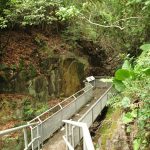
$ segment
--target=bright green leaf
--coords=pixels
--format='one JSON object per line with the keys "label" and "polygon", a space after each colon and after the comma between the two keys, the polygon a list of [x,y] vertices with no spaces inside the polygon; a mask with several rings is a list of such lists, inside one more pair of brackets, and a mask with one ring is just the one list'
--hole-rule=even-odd
{"label": "bright green leaf", "polygon": [[122,81],[114,79],[113,82],[116,90],[119,90],[117,91],[122,92],[126,87]]}
{"label": "bright green leaf", "polygon": [[150,68],[147,68],[143,70],[143,74],[144,73],[148,76],[150,76]]}
{"label": "bright green leaf", "polygon": [[131,132],[131,128],[132,127],[128,126],[126,131],[128,132],[126,133],[130,133]]}
{"label": "bright green leaf", "polygon": [[134,119],[130,112],[129,112],[125,114],[124,114],[122,118],[123,123],[127,124],[132,122]]}
{"label": "bright green leaf", "polygon": [[124,65],[123,63],[122,69],[124,69],[131,70],[132,68],[130,63],[129,60],[125,60]]}
{"label": "bright green leaf", "polygon": [[142,51],[146,51],[150,50],[150,44],[145,44],[141,46],[140,49],[144,50]]}
{"label": "bright green leaf", "polygon": [[131,113],[132,117],[136,118],[137,116],[137,109],[134,109]]}
{"label": "bright green leaf", "polygon": [[124,69],[120,69],[116,71],[115,76],[116,79],[119,80],[123,81],[124,80],[130,78],[130,72],[128,70]]}
{"label": "bright green leaf", "polygon": [[141,141],[139,140],[141,139],[135,139],[133,142],[133,149],[135,150],[139,150]]}

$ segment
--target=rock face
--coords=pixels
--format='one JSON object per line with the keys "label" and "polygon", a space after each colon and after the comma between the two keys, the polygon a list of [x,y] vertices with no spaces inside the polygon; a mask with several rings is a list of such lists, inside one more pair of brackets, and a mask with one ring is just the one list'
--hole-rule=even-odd
{"label": "rock face", "polygon": [[75,59],[74,58],[71,58],[64,60],[63,65],[63,77],[62,86],[62,90],[64,94],[65,95],[69,96],[71,92],[72,93],[76,92],[76,89],[79,89],[81,86],[82,79],[84,78],[84,64],[83,64]]}
{"label": "rock face", "polygon": [[[127,134],[126,136],[125,126],[122,122],[122,113],[121,109],[117,109],[109,107],[109,108],[106,109],[106,112],[103,112],[101,116],[96,120],[98,121],[94,123],[91,131],[95,131],[92,133],[95,133],[93,139],[94,143],[96,147],[96,150],[130,150],[129,144],[128,141],[129,140]],[[103,116],[103,120],[102,118]],[[95,124],[95,128],[94,126]]]}
{"label": "rock face", "polygon": [[[0,93],[15,93],[28,94],[34,97],[40,101],[46,101],[50,97],[54,97],[69,96],[80,88],[81,88],[83,80],[87,74],[92,75],[113,75],[115,69],[119,61],[119,60],[116,61],[116,53],[108,51],[101,44],[90,41],[83,39],[77,40],[75,44],[67,42],[59,35],[53,36],[46,36],[46,34],[37,32],[37,30],[34,30],[29,34],[23,31],[17,31],[11,32],[11,37],[9,43],[6,47],[6,53],[0,61]],[[5,43],[8,32],[4,32],[1,41]]]}
{"label": "rock face", "polygon": [[[122,126],[121,122],[118,122],[117,127],[117,128],[114,132],[111,139],[107,138],[106,141],[106,150],[113,150],[111,149],[116,150],[130,150],[129,147],[127,140],[126,134],[124,129],[125,129],[123,125]],[[100,143],[101,139],[99,139],[99,141]]]}
{"label": "rock face", "polygon": [[[69,96],[75,92],[80,88],[81,88],[83,79],[84,79],[86,67],[87,67],[88,63],[86,60],[82,61],[82,59],[78,59],[78,57],[73,56],[70,54],[66,55],[56,55],[52,56],[42,59],[40,63],[39,62],[40,69],[40,73],[36,73],[32,71],[34,70],[33,68],[30,72],[29,69],[24,68],[15,73],[10,69],[12,68],[8,68],[6,69],[12,71],[14,75],[13,78],[8,80],[0,76],[2,85],[0,88],[0,92],[13,92],[25,94],[28,94],[32,96],[36,99],[40,101],[46,101],[51,97]],[[10,74],[4,71],[4,72],[8,77]]]}
{"label": "rock face", "polygon": [[44,77],[46,76],[41,75],[43,76],[39,76],[35,78],[34,79],[29,81],[29,87],[28,85],[29,94],[35,98],[36,99],[40,101],[44,100],[43,101],[49,100],[48,99],[48,82],[46,78]]}
{"label": "rock face", "polygon": [[116,51],[115,52],[113,48],[107,49],[102,45],[99,43],[94,43],[93,41],[89,41],[82,39],[81,39],[77,41],[78,44],[81,52],[88,57],[88,60],[91,66],[90,71],[89,69],[90,74],[95,75],[107,76],[106,75],[110,76],[114,75],[115,70],[122,64],[122,62],[121,58],[118,54],[120,53]]}

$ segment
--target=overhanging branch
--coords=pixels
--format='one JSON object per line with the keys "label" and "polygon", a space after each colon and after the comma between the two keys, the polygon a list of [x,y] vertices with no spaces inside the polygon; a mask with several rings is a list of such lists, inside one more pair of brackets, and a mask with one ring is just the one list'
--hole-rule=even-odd
{"label": "overhanging branch", "polygon": [[[131,17],[120,19],[114,22],[114,24],[108,25],[99,24],[91,21],[91,14],[89,18],[90,19],[88,19],[82,15],[80,18],[85,20],[89,23],[93,25],[105,28],[117,28],[121,30],[125,29],[125,27],[122,27],[116,24],[117,23],[121,22],[119,21],[124,21],[132,19],[141,19],[141,17]],[[134,26],[138,26],[136,25],[130,25],[133,27]]]}

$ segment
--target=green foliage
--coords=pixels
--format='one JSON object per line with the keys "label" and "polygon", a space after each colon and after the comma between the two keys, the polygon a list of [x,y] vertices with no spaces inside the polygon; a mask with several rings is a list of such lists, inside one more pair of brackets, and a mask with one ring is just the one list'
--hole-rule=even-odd
{"label": "green foliage", "polygon": [[139,150],[141,142],[140,139],[135,139],[133,142],[133,149],[135,150]]}
{"label": "green foliage", "polygon": [[124,83],[120,80],[118,80],[114,78],[113,82],[116,89],[120,92],[124,90],[125,88],[125,87]]}
{"label": "green foliage", "polygon": [[34,110],[31,103],[31,100],[27,99],[25,101],[24,99],[23,108],[23,119],[26,121],[32,119],[34,116]]}
{"label": "green foliage", "polygon": [[35,113],[35,116],[39,115],[45,111],[48,110],[48,105],[46,105],[41,103],[40,102],[37,106]]}
{"label": "green foliage", "polygon": [[132,68],[131,64],[129,60],[125,60],[123,65],[122,68],[122,69],[131,70],[132,70]]}
{"label": "green foliage", "polygon": [[148,51],[150,48],[150,44],[145,44],[141,46],[140,49],[142,49],[144,51]]}
{"label": "green foliage", "polygon": [[76,16],[80,13],[78,9],[74,6],[70,6],[68,7],[60,7],[56,14],[57,15],[58,15],[60,20],[64,21],[65,20],[71,19]]}
{"label": "green foliage", "polygon": [[1,28],[4,28],[8,26],[8,27],[16,25],[22,26],[33,25],[40,25],[44,26],[50,24],[58,20],[57,19],[55,12],[59,7],[61,3],[61,1],[60,0],[54,1],[56,0],[29,0],[12,0],[8,2],[10,3],[3,3],[5,4],[1,6],[0,25]]}
{"label": "green foliage", "polygon": [[[150,56],[150,49],[149,44],[146,44],[140,47],[143,51],[142,53],[134,63],[135,63],[134,67],[131,67],[131,65],[130,61],[125,61],[122,68],[124,68],[125,69],[120,69],[115,73],[115,77],[113,78],[113,82],[116,89],[120,92],[122,92],[117,97],[111,100],[110,104],[113,106],[117,106],[122,107],[123,111],[124,109],[124,114],[122,118],[123,123],[125,123],[129,128],[131,125],[131,123],[137,124],[138,132],[136,136],[134,137],[135,139],[133,142],[133,148],[136,150],[140,149],[139,148],[139,144],[141,149],[145,149],[149,145],[149,141],[150,133],[149,134],[150,126],[149,122],[150,114],[150,98],[149,100],[150,94],[149,92],[150,88],[150,64],[149,60]],[[134,77],[133,79],[133,75],[134,73]]]}
{"label": "green foliage", "polygon": [[141,1],[130,0],[128,1],[121,0],[97,1],[96,0],[90,1],[85,0],[81,1],[77,1],[73,0],[67,4],[63,8],[63,15],[66,16],[68,15],[67,11],[70,6],[79,9],[77,15],[73,16],[73,20],[70,18],[68,29],[66,32],[66,37],[68,40],[68,35],[72,35],[72,37],[69,36],[70,40],[77,40],[77,38],[82,39],[91,40],[99,44],[104,49],[108,50],[112,47],[117,50],[122,50],[123,52],[127,52],[132,53],[133,46],[137,56],[140,52],[139,45],[144,42],[148,32],[149,26],[149,18],[150,14],[149,7],[149,0]]}
{"label": "green foliage", "polygon": [[128,97],[124,97],[122,101],[121,100],[121,104],[123,108],[127,108],[130,107],[131,102],[129,98]]}
{"label": "green foliage", "polygon": [[31,64],[29,67],[28,73],[28,77],[29,79],[34,78],[37,74],[36,68]]}
{"label": "green foliage", "polygon": [[147,69],[142,70],[145,75],[150,76],[150,68],[145,68]]}
{"label": "green foliage", "polygon": [[10,0],[1,0],[0,3],[0,15],[3,15],[3,10],[8,8],[10,3]]}
{"label": "green foliage", "polygon": [[23,106],[23,117],[24,121],[28,121],[32,119],[36,116],[39,115],[48,109],[48,104],[46,103],[42,103],[36,102],[32,100],[27,98],[28,99],[24,99]]}
{"label": "green foliage", "polygon": [[7,27],[7,24],[8,22],[5,18],[1,17],[0,18],[0,28],[2,29]]}
{"label": "green foliage", "polygon": [[78,0],[69,1],[69,0],[34,0],[1,0],[0,5],[0,29],[9,28],[16,26],[37,26],[43,29],[48,29],[50,24],[54,27],[58,22],[67,26],[65,29],[64,36],[67,40],[76,41],[79,39],[91,40],[98,43],[102,48],[107,50],[112,49],[120,50],[133,53],[132,52],[131,48],[134,47],[138,56],[140,51],[138,47],[140,43],[142,43],[148,37],[147,34],[148,33],[150,24],[149,23],[150,11],[149,13],[150,4],[150,0],[139,1],[141,0],[131,0],[127,1],[121,0],[98,1],[94,0],[93,1],[85,0],[80,1]]}
{"label": "green foliage", "polygon": [[134,119],[134,118],[131,113],[127,112],[129,113],[124,114],[122,118],[123,123],[127,124],[132,122]]}
{"label": "green foliage", "polygon": [[122,81],[127,79],[130,78],[130,72],[128,70],[124,69],[121,69],[117,70],[115,74],[115,78],[118,80],[121,80]]}

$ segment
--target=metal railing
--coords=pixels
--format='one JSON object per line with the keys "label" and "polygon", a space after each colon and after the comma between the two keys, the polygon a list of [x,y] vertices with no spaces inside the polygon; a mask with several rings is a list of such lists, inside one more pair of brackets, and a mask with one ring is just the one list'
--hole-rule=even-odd
{"label": "metal railing", "polygon": [[[93,90],[95,87],[100,88],[107,87],[107,88],[111,86],[110,85],[106,83],[101,82],[97,77],[93,83],[86,83],[84,88],[74,94],[63,101],[59,103],[55,106],[49,109],[40,115],[33,119],[26,125],[10,129],[4,131],[0,131],[0,136],[3,135],[23,129],[25,146],[24,150],[32,149],[33,150],[37,149],[39,150],[41,145],[42,146],[44,141],[54,134],[54,132],[58,130],[64,123],[62,120],[66,120],[70,118],[76,113],[86,104],[93,98]],[[97,100],[97,101],[83,117],[79,119],[78,123],[80,124],[82,122],[86,123],[89,128],[91,125],[94,121],[105,105],[108,98],[108,93],[110,89],[110,88]],[[73,127],[72,135],[71,140],[74,147],[78,144],[84,135],[79,128]],[[31,136],[31,142],[28,143],[27,135],[27,131],[26,128],[30,126]],[[69,144],[67,140],[66,139],[66,144],[67,142],[69,147]],[[93,119],[88,119],[91,118]]]}
{"label": "metal railing", "polygon": [[[112,93],[112,86],[110,86],[104,94],[93,104],[90,108],[78,121],[72,123],[74,124],[73,126],[71,121],[70,123],[70,120],[65,121],[68,125],[71,124],[71,128],[70,126],[68,130],[68,128],[66,125],[66,135],[67,136],[63,137],[68,148],[66,149],[72,150],[72,149],[74,150],[77,145],[79,144],[83,137],[83,142],[84,144],[86,140],[88,140],[84,135],[80,128],[79,127],[81,123],[84,123],[89,128],[93,123],[104,108],[106,105],[108,99],[112,96],[111,91]],[[102,86],[101,85],[97,83],[96,85],[98,86]],[[90,136],[90,133],[88,132],[89,135],[86,136]],[[82,149],[85,150],[87,150],[87,148]],[[91,148],[91,146],[89,150],[93,149]]]}
{"label": "metal railing", "polygon": [[[23,130],[24,138],[24,150],[28,150],[31,149],[32,144],[35,140],[39,140],[40,136],[41,135],[37,135],[37,137],[36,137],[33,139],[32,139],[30,143],[28,143],[27,130],[27,128],[38,124],[38,121],[37,123],[33,123],[25,125],[24,125],[17,127],[5,130],[1,131],[0,132],[0,136],[2,136],[13,133],[14,132],[21,130]],[[38,146],[38,150],[40,150],[40,145],[38,144],[37,148]]]}
{"label": "metal railing", "polygon": [[[80,108],[81,108],[92,99],[93,95],[93,86],[89,83],[87,83],[85,87],[71,96],[60,103],[52,108],[43,113],[32,120],[28,123],[32,123],[35,121],[39,121],[39,123],[37,126],[31,127],[31,139],[34,140],[38,133],[40,136],[40,137],[39,141],[36,140],[32,143],[32,148],[33,150],[37,148],[38,142],[39,142],[42,146],[44,141],[54,134],[54,132],[58,130],[63,124],[62,120],[66,120],[73,116],[76,112],[78,112]],[[38,126],[38,130],[37,128]],[[44,117],[45,116],[47,117]]]}
{"label": "metal railing", "polygon": [[[92,142],[92,141],[88,127],[86,123],[77,122],[69,120],[63,120],[63,121],[66,125],[66,136],[63,136],[63,138],[65,141],[67,147],[65,148],[68,149],[69,147],[69,150],[74,150],[74,145],[73,140],[72,142],[70,136],[73,135],[74,131],[73,128],[74,130],[74,126],[75,126],[81,129],[82,130],[83,140],[83,150],[94,150],[94,146]],[[70,144],[72,143],[73,145]]]}

